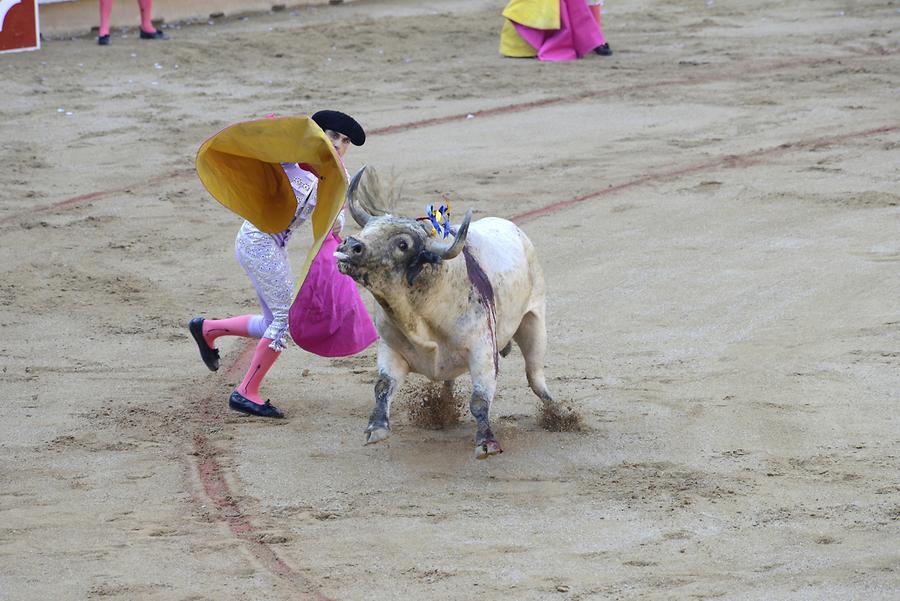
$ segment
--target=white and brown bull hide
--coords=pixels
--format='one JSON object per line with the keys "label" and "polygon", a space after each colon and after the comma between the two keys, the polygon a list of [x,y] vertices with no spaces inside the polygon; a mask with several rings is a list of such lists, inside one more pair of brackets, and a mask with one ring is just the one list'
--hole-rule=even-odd
{"label": "white and brown bull hide", "polygon": [[473,386],[469,409],[476,420],[475,455],[480,458],[503,452],[490,427],[490,407],[496,388],[500,355],[507,354],[514,340],[524,356],[528,384],[542,402],[542,424],[552,429],[576,429],[579,417],[569,408],[563,409],[554,401],[546,385],[543,366],[546,344],[544,279],[532,244],[520,228],[508,220],[490,217],[471,222],[471,209],[454,235],[445,240],[432,234],[431,224],[387,214],[373,215],[362,205],[375,206],[380,200],[366,197],[371,186],[359,186],[365,167],[352,178],[347,195],[352,215],[362,229],[358,235],[346,238],[335,253],[339,269],[370,291],[376,301],[375,324],[380,336],[377,349],[378,378],[375,387],[375,403],[366,432],[366,443],[375,443],[390,436],[390,403],[408,372],[419,373],[434,381],[444,381],[449,386],[456,377],[469,372]]}

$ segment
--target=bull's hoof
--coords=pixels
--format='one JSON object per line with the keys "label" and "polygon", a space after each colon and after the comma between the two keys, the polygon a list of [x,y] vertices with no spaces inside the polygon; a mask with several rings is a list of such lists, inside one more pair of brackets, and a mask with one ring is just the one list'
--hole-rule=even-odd
{"label": "bull's hoof", "polygon": [[373,444],[377,443],[386,439],[390,436],[390,430],[386,428],[377,428],[367,431],[366,436],[366,445]]}
{"label": "bull's hoof", "polygon": [[499,454],[503,452],[499,442],[493,439],[489,439],[475,446],[475,457],[480,460],[485,459],[493,455]]}

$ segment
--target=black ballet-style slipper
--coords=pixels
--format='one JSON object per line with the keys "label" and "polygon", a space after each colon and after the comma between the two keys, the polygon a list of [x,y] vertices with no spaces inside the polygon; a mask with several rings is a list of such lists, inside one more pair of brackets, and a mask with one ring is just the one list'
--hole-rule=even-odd
{"label": "black ballet-style slipper", "polygon": [[153,39],[165,40],[169,39],[167,35],[162,31],[158,29],[152,33],[144,31],[141,27],[140,32],[140,39],[148,40]]}
{"label": "black ballet-style slipper", "polygon": [[613,53],[608,43],[604,43],[604,44],[595,48],[594,51],[597,54],[603,56],[611,56]]}
{"label": "black ballet-style slipper", "polygon": [[258,404],[248,399],[235,390],[231,394],[229,401],[229,407],[233,410],[250,415],[263,417],[278,418],[276,419],[284,418],[284,414],[267,400],[263,405]]}
{"label": "black ballet-style slipper", "polygon": [[110,38],[110,34],[105,34],[107,35],[102,35],[98,36],[98,39],[97,44],[103,46],[110,45],[111,40]]}
{"label": "black ballet-style slipper", "polygon": [[191,334],[198,346],[202,360],[211,371],[217,371],[219,367],[219,354],[218,350],[213,348],[208,345],[203,336],[202,327],[205,318],[196,317],[189,321],[189,330]]}

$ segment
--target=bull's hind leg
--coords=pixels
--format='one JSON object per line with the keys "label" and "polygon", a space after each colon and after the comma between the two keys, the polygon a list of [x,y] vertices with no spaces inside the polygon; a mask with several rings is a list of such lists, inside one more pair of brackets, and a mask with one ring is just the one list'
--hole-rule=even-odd
{"label": "bull's hind leg", "polygon": [[546,351],[547,339],[543,307],[538,310],[530,311],[524,316],[514,336],[514,340],[520,348],[524,357],[527,379],[530,387],[542,402],[540,421],[541,426],[552,431],[570,431],[580,429],[580,418],[571,407],[565,406],[554,400],[547,386],[544,371],[544,359]]}
{"label": "bull's hind leg", "polygon": [[371,413],[366,431],[366,444],[371,444],[379,442],[387,438],[390,434],[390,408],[391,402],[397,390],[404,380],[409,370],[409,366],[403,358],[391,350],[385,345],[380,345],[378,352],[378,379],[375,386],[375,405]]}
{"label": "bull's hind leg", "polygon": [[544,402],[553,402],[552,396],[546,384],[544,372],[544,359],[546,351],[547,339],[543,310],[539,312],[532,311],[525,314],[514,336],[514,340],[522,352],[525,361],[526,375],[530,387],[537,396]]}

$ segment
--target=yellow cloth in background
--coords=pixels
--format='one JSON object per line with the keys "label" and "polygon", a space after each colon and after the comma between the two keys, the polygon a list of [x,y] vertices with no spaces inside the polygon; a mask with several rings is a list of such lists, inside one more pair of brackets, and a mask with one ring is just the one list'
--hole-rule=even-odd
{"label": "yellow cloth in background", "polygon": [[537,50],[525,41],[517,32],[511,21],[536,29],[549,30],[557,30],[561,27],[560,14],[560,0],[510,0],[502,13],[505,18],[501,32],[500,41],[500,55],[517,58],[537,56]]}
{"label": "yellow cloth in background", "polygon": [[314,240],[299,275],[297,287],[301,285],[317,252],[332,226],[343,205],[347,187],[346,172],[330,141],[318,125],[307,116],[262,119],[238,123],[226,128],[205,141],[198,150],[195,166],[201,181],[212,196],[226,207],[247,220],[263,232],[276,233],[283,231],[291,224],[297,207],[297,199],[280,163],[307,163],[319,174],[316,205],[310,219]]}
{"label": "yellow cloth in background", "polygon": [[508,19],[531,28],[546,30],[557,30],[561,27],[560,14],[560,0],[510,0],[502,14]]}
{"label": "yellow cloth in background", "polygon": [[525,58],[537,56],[537,50],[522,38],[518,33],[512,23],[505,19],[501,30],[500,43],[500,54],[507,57],[518,58]]}

